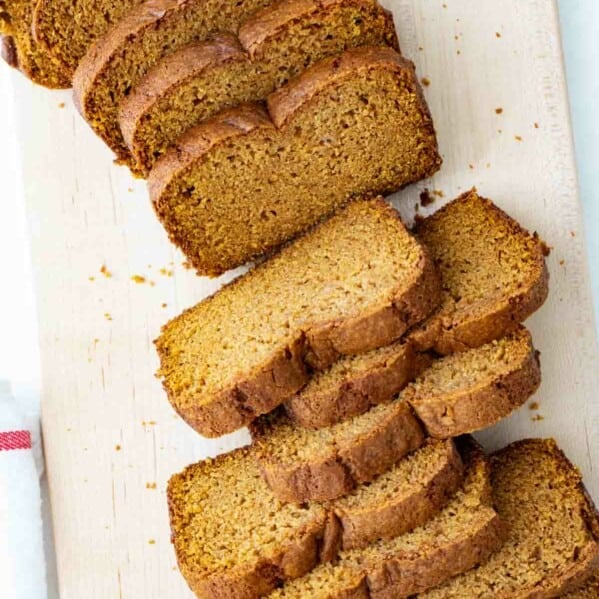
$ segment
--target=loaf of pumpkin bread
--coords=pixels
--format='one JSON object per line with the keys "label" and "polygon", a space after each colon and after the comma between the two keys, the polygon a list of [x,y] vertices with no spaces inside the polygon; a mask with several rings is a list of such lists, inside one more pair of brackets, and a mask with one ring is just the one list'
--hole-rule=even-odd
{"label": "loaf of pumpkin bread", "polygon": [[422,320],[437,307],[440,295],[440,281],[426,251],[404,227],[397,212],[382,200],[356,201],[283,249],[279,253],[167,324],[156,343],[161,363],[159,372],[172,405],[191,426],[206,436],[218,436],[245,426],[257,416],[271,411],[305,385],[310,377],[309,371],[326,369],[341,356],[362,353],[391,343],[400,338],[410,326]]}
{"label": "loaf of pumpkin bread", "polygon": [[452,441],[432,441],[370,485],[361,487],[339,502],[298,506],[282,503],[276,500],[260,476],[250,447],[190,466],[169,481],[168,496],[172,536],[179,567],[191,588],[200,597],[211,599],[248,599],[262,596],[282,582],[302,575],[319,563],[333,560],[339,551],[364,546],[379,538],[392,538],[424,524],[448,503],[462,484],[464,471],[461,457]]}
{"label": "loaf of pumpkin bread", "polygon": [[256,258],[296,235],[353,198],[366,194],[388,193],[433,174],[441,164],[432,122],[412,65],[391,48],[363,47],[350,50],[338,57],[323,60],[268,97],[269,114],[260,105],[244,105],[225,111],[185,133],[168,152],[157,161],[149,177],[150,194],[157,214],[173,242],[182,249],[191,264],[202,274],[217,274]]}
{"label": "loaf of pumpkin bread", "polygon": [[376,406],[365,413],[324,428],[313,430],[297,426],[283,411],[277,411],[256,420],[250,428],[265,479],[275,494],[284,501],[326,500],[341,496],[358,484],[370,481],[424,442],[424,430],[431,436],[447,438],[486,428],[505,417],[530,397],[540,383],[539,362],[528,331],[522,329],[507,337],[475,349],[449,356],[434,362],[394,400]]}
{"label": "loaf of pumpkin bread", "polygon": [[60,89],[70,87],[70,78],[62,66],[56,62],[46,49],[38,44],[32,33],[31,26],[36,0],[0,0],[0,53],[2,57],[9,65],[18,69],[25,75],[34,82],[49,88]]}
{"label": "loaf of pumpkin bread", "polygon": [[123,135],[135,161],[134,171],[146,176],[153,164],[185,130],[200,123],[217,112],[243,102],[263,100],[267,95],[316,62],[326,57],[337,55],[349,48],[360,46],[389,46],[398,49],[397,39],[391,14],[380,6],[377,0],[329,0],[325,2],[314,0],[286,0],[268,6],[249,18],[240,28],[239,36],[221,35],[211,40],[187,46],[158,62],[131,91],[121,105],[119,121]]}
{"label": "loaf of pumpkin bread", "polygon": [[599,517],[582,484],[580,474],[559,449],[553,440],[532,439],[517,442],[500,451],[492,457],[492,484],[495,507],[509,528],[506,543],[482,565],[419,597],[430,599],[481,599],[489,597],[506,598],[552,599],[576,588],[596,571],[599,565]]}
{"label": "loaf of pumpkin bread", "polygon": [[393,539],[378,541],[364,548],[341,552],[337,561],[320,565],[304,576],[288,583],[268,596],[270,599],[401,599],[426,590],[482,563],[500,546],[505,536],[505,528],[492,506],[488,464],[482,451],[474,445],[463,447],[465,440],[461,440],[466,472],[465,484],[441,512],[421,527]]}
{"label": "loaf of pumpkin bread", "polygon": [[474,347],[503,336],[512,331],[543,304],[548,294],[548,273],[544,256],[544,246],[536,234],[531,234],[488,199],[481,198],[474,188],[448,204],[415,226],[415,233],[429,249],[442,274],[444,291],[442,304],[438,311],[410,336],[420,350],[433,349],[439,353],[446,354]]}

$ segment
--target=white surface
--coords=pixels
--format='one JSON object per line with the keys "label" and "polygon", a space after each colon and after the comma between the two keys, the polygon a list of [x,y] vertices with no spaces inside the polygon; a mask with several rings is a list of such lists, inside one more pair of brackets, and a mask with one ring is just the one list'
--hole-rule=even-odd
{"label": "white surface", "polygon": [[[56,283],[64,297],[42,299],[41,313],[47,316],[64,305],[83,304],[72,314],[83,330],[43,320],[45,351],[53,351],[51,340],[57,336],[65,355],[61,365],[91,356],[94,366],[84,366],[75,384],[51,381],[53,401],[59,400],[53,418],[79,426],[78,440],[90,440],[84,468],[103,480],[108,476],[117,486],[92,488],[68,471],[55,475],[54,495],[79,493],[82,498],[72,519],[104,517],[104,511],[85,510],[97,500],[111,506],[115,495],[121,511],[105,523],[105,533],[84,524],[82,531],[65,525],[62,565],[68,584],[62,597],[93,597],[134,596],[170,598],[187,596],[173,567],[164,519],[163,493],[146,491],[144,481],[157,480],[161,486],[169,473],[207,451],[199,439],[171,415],[156,382],[148,377],[155,364],[151,349],[134,343],[136,362],[116,360],[124,346],[155,335],[159,323],[202,294],[192,276],[178,267],[173,281],[152,272],[158,286],[133,286],[127,278],[132,274],[150,274],[149,263],[157,270],[174,258],[150,212],[140,183],[132,183],[123,169],[108,168],[110,157],[74,114],[67,95],[34,88],[0,66],[0,143],[3,217],[0,221],[0,263],[4,282],[0,299],[0,377],[8,375],[32,397],[38,385],[35,318],[24,243],[19,166],[25,155],[28,199],[37,260],[46,252],[44,272],[37,274],[44,290]],[[585,422],[597,433],[597,413],[573,407],[581,397],[591,398],[592,380],[582,366],[591,364],[589,339],[590,319],[581,236],[569,237],[568,222],[579,225],[572,193],[573,179],[562,146],[568,147],[564,106],[552,107],[560,92],[560,72],[549,75],[546,64],[556,60],[557,48],[544,29],[535,29],[531,11],[544,9],[538,1],[499,10],[487,17],[480,5],[472,19],[458,8],[470,3],[450,1],[445,11],[432,1],[423,4],[427,22],[402,1],[400,33],[404,50],[419,62],[420,74],[433,80],[427,92],[438,125],[443,149],[448,156],[443,172],[430,187],[442,188],[449,198],[473,182],[531,227],[538,229],[556,249],[551,257],[552,297],[547,307],[533,321],[534,338],[543,351],[545,380],[540,397],[544,421],[533,424],[525,411],[509,422],[510,436],[555,434],[590,476],[590,463],[584,452]],[[501,97],[508,76],[500,61],[537,61],[539,72],[509,72],[523,87],[522,98]],[[91,422],[88,398],[99,391],[95,384],[104,375],[107,418]],[[595,156],[582,188],[595,193],[584,198],[598,203],[592,177],[596,172],[596,155],[585,145],[579,158]],[[590,97],[586,93],[575,114],[583,132],[592,131],[598,120],[584,120]],[[502,118],[505,137],[495,137],[495,116],[488,117],[495,105],[513,109]],[[546,235],[559,225],[552,221],[557,202],[567,203],[562,235]],[[97,552],[76,554],[73,539],[83,540],[94,531]],[[529,120],[538,108],[548,119],[534,139]],[[459,119],[449,119],[450,105],[457,100],[471,102]],[[122,378],[131,389],[124,397],[111,397],[109,392]],[[576,34],[579,45],[592,24],[588,12]],[[522,29],[507,22],[507,14],[526,13]],[[598,237],[597,213],[590,210],[586,228]],[[478,86],[480,94],[457,96],[458,85]],[[537,156],[528,144],[558,152],[562,157]],[[104,281],[97,270],[104,261],[116,276]],[[68,245],[69,234],[79,239],[84,230],[89,238],[80,246]],[[560,255],[574,256],[574,264],[559,270]],[[60,451],[83,453],[83,444],[66,444]],[[210,453],[229,444],[227,440],[208,444]],[[115,558],[109,564],[93,562],[96,554]],[[18,117],[12,116],[12,89],[16,90]],[[80,278],[82,270],[96,278],[96,286]],[[501,45],[485,36],[501,30]],[[115,443],[138,449],[114,453]],[[158,426],[142,428],[141,421],[156,419]],[[587,3],[564,2],[572,12]],[[460,74],[455,80],[441,81],[448,71]],[[413,203],[416,188],[401,194]],[[12,126],[18,122],[19,143],[15,143]],[[113,322],[102,321],[105,310],[113,313]],[[516,133],[524,136],[521,147],[512,140]],[[129,585],[142,577],[144,590]],[[71,504],[58,507],[63,520]],[[120,430],[120,423],[133,423],[131,430]],[[84,577],[67,574],[83,567]],[[98,351],[91,347],[94,338],[101,338]],[[495,443],[505,425],[491,435]],[[132,339],[123,331],[138,331]],[[71,413],[76,398],[79,413]],[[125,526],[137,521],[134,532]],[[575,331],[564,330],[573,321]],[[158,544],[147,545],[150,535]],[[527,203],[538,202],[532,211]],[[57,108],[65,100],[67,109]]]}

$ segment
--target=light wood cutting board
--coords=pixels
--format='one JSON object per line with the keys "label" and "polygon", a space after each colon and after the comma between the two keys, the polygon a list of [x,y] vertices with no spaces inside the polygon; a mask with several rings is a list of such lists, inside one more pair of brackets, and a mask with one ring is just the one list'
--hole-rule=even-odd
{"label": "light wood cutting board", "polygon": [[[164,488],[169,476],[194,460],[221,452],[248,440],[244,432],[211,442],[200,438],[174,414],[153,374],[158,364],[152,344],[163,322],[218,288],[223,281],[202,279],[182,267],[183,257],[170,246],[149,205],[144,183],[133,180],[125,169],[111,165],[111,155],[77,115],[68,94],[44,91],[14,76],[21,158],[39,306],[43,368],[43,429],[53,508],[61,599],[181,599],[191,596],[177,570],[170,544]],[[543,384],[535,399],[539,410],[525,408],[483,436],[490,449],[524,436],[554,436],[583,471],[594,498],[599,499],[599,432],[599,364],[574,163],[556,6],[552,1],[387,0],[395,15],[403,52],[416,63],[434,117],[445,162],[442,171],[430,181],[401,192],[393,200],[410,219],[423,186],[445,193],[427,212],[474,185],[550,244],[551,293],[547,304],[529,323],[542,356]],[[146,279],[142,284],[131,279],[135,274]]]}

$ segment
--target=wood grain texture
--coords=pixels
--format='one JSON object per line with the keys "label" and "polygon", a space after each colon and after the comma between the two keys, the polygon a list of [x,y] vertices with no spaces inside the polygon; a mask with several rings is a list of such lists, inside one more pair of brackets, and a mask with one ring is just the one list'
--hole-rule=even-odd
{"label": "wood grain texture", "polygon": [[[61,599],[176,599],[191,596],[177,570],[170,544],[164,490],[168,476],[192,461],[245,442],[244,433],[213,441],[203,440],[174,415],[153,373],[158,365],[152,343],[164,321],[216,289],[225,280],[202,280],[181,266],[183,258],[170,246],[151,209],[143,182],[133,181],[125,169],[111,165],[111,156],[80,119],[67,95],[47,92],[15,77],[14,89],[21,143],[18,150],[22,166],[39,305],[43,378],[43,429],[53,505]],[[599,401],[599,364],[574,163],[556,9],[552,1],[481,0],[475,8],[465,0],[388,0],[383,3],[394,11],[403,52],[416,62],[419,75],[431,82],[425,89],[436,124],[445,164],[433,181],[404,190],[393,199],[408,219],[424,185],[445,193],[426,213],[473,185],[546,240],[550,247],[551,293],[546,306],[528,322],[541,353],[544,381],[535,397],[539,410],[524,408],[483,436],[492,449],[522,436],[555,436],[570,458],[581,467],[593,495],[599,500]],[[131,281],[133,274],[146,277],[144,284]],[[113,274],[109,279],[99,271],[103,264]]]}

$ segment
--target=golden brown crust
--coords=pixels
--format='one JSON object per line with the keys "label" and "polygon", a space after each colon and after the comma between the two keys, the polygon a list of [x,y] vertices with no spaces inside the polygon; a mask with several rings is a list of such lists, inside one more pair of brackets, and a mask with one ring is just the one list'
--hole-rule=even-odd
{"label": "golden brown crust", "polygon": [[453,442],[447,441],[446,452],[442,465],[429,480],[423,481],[421,488],[407,496],[400,495],[372,508],[348,507],[333,503],[333,511],[339,520],[342,533],[341,547],[346,550],[363,547],[379,539],[391,539],[424,524],[444,507],[463,482],[464,476],[464,466],[460,456]]}
{"label": "golden brown crust", "polygon": [[[391,48],[385,47],[361,47],[346,52],[339,56],[326,59],[321,61],[292,81],[270,94],[267,100],[268,109],[275,126],[280,129],[291,119],[296,112],[307,109],[312,99],[326,88],[354,75],[357,70],[366,69],[385,69],[397,74],[398,77],[404,77],[416,90],[420,88],[414,72],[414,65]],[[426,104],[422,103],[421,109],[428,115],[428,109],[425,109]],[[427,124],[434,133],[432,118]]]}
{"label": "golden brown crust", "polygon": [[370,481],[376,476],[386,471],[401,458],[422,445],[424,441],[424,435],[418,422],[407,404],[397,403],[378,426],[344,444],[331,448],[331,451],[312,460],[297,460],[291,463],[283,463],[273,458],[263,446],[263,442],[271,432],[267,420],[258,420],[252,424],[250,428],[257,452],[257,456],[265,479],[275,495],[282,501],[288,502],[323,501],[332,500],[345,494],[359,484]]}
{"label": "golden brown crust", "polygon": [[366,412],[373,406],[392,400],[397,394],[402,389],[430,364],[431,358],[425,354],[418,354],[411,344],[402,344],[394,356],[382,363],[338,381],[338,384],[330,388],[309,393],[305,390],[286,402],[285,408],[289,418],[299,426],[315,429],[326,427]]}
{"label": "golden brown crust", "polygon": [[[540,239],[536,245],[534,257],[536,273],[525,288],[516,290],[510,295],[503,298],[492,306],[485,306],[484,311],[458,309],[456,305],[453,314],[445,307],[414,329],[410,334],[410,338],[421,351],[432,349],[443,355],[454,353],[477,347],[504,336],[517,329],[519,324],[525,320],[543,304],[548,294],[549,275]],[[515,220],[499,208],[490,200],[477,196],[482,203],[503,222],[513,236],[535,238]],[[430,227],[457,203],[467,203],[473,193],[477,195],[475,188],[463,194],[418,224],[413,231],[418,235],[425,227]]]}
{"label": "golden brown crust", "polygon": [[515,364],[510,372],[497,376],[491,383],[473,388],[459,389],[453,392],[433,399],[425,396],[419,397],[412,387],[408,387],[402,398],[411,405],[430,436],[437,438],[449,438],[481,430],[497,423],[523,404],[539,387],[541,380],[539,353],[533,347],[530,334],[526,331],[529,342],[529,352],[519,364]]}
{"label": "golden brown crust", "polygon": [[119,124],[126,143],[132,150],[135,144],[135,134],[141,120],[148,109],[163,95],[175,86],[217,65],[237,61],[244,61],[248,59],[236,36],[229,34],[218,34],[211,41],[192,44],[166,57],[151,69],[123,101],[119,113]]}

